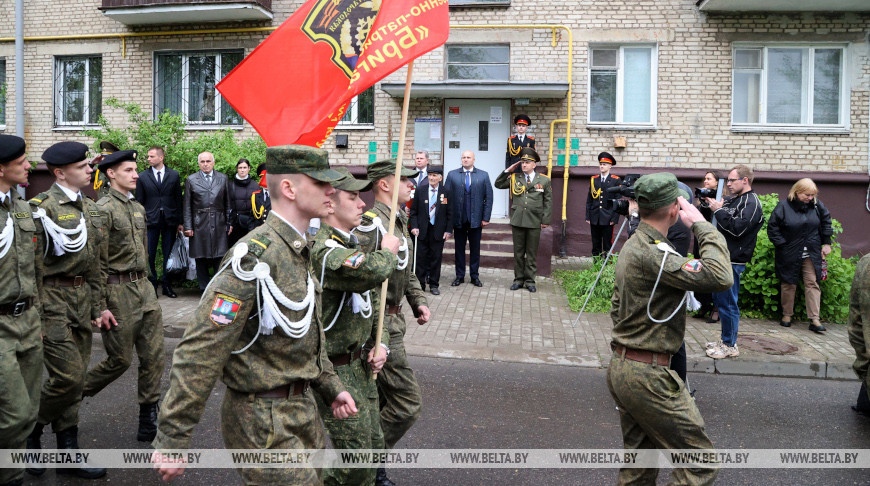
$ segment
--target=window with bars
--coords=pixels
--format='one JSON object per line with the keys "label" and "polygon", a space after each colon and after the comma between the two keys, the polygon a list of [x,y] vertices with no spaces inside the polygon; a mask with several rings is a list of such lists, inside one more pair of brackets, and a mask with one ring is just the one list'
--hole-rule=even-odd
{"label": "window with bars", "polygon": [[656,120],[656,90],[657,66],[654,46],[625,46],[605,47],[590,48],[589,105],[589,124],[623,125],[654,125]]}
{"label": "window with bars", "polygon": [[447,47],[447,80],[454,80],[510,81],[510,45],[452,45]]}
{"label": "window with bars", "polygon": [[845,128],[848,108],[845,69],[845,45],[775,45],[759,46],[739,45],[733,51],[732,110],[732,127],[736,129],[757,127],[761,129],[796,128]]}
{"label": "window with bars", "polygon": [[242,124],[242,118],[220,95],[215,86],[226,75],[242,60],[244,53],[240,50],[227,51],[185,52],[162,52],[155,55],[155,99],[154,113],[170,112],[174,114],[180,114],[188,125],[238,126]]}
{"label": "window with bars", "polygon": [[374,87],[370,87],[352,99],[344,116],[338,124],[339,127],[358,126],[374,126]]}
{"label": "window with bars", "polygon": [[0,59],[0,126],[5,126],[6,122],[6,97],[7,89],[8,85],[6,81],[6,63],[5,59]]}
{"label": "window with bars", "polygon": [[102,59],[100,55],[88,56],[56,57],[55,62],[55,126],[71,126],[96,125],[101,114],[102,102]]}

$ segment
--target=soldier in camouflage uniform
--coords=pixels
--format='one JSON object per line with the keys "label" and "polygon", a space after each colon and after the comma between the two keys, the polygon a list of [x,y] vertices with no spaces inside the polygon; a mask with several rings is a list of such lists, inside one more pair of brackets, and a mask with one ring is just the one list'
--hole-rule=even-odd
{"label": "soldier in camouflage uniform", "polygon": [[[25,154],[26,148],[24,139],[10,135],[0,135],[0,223],[9,231],[0,233],[0,275],[4,275],[4,283],[0,288],[0,385],[0,449],[23,449],[28,435],[34,427],[39,406],[43,356],[40,319],[37,311],[38,297],[34,265],[34,249],[33,240],[36,228],[28,205],[16,191],[18,184],[27,184],[30,165]],[[24,468],[0,468],[0,485],[22,485]]]}
{"label": "soldier in camouflage uniform", "polygon": [[[400,209],[397,213],[393,234],[404,241],[398,253],[399,264],[389,279],[384,320],[384,331],[390,334],[389,347],[391,351],[386,363],[377,380],[381,410],[381,422],[386,448],[392,448],[413,425],[420,415],[422,403],[421,391],[413,371],[409,365],[404,346],[404,338],[406,327],[401,302],[403,297],[407,299],[420,326],[427,323],[431,315],[426,298],[409,262],[413,251],[413,242],[408,232],[407,216]],[[418,171],[402,168],[400,181],[395,181],[396,159],[377,161],[367,167],[367,176],[374,184],[375,203],[372,209],[363,215],[362,224],[353,232],[360,238],[360,246],[366,254],[378,250],[383,236],[388,230],[392,190],[398,190],[398,207],[403,208],[412,195],[413,185],[408,178],[416,176]],[[379,468],[376,485],[392,484],[386,476],[384,468]]]}
{"label": "soldier in camouflage uniform", "polygon": [[[97,201],[110,193],[110,180],[105,173],[105,171],[99,169],[94,171],[93,180],[93,188],[97,194]],[[106,141],[102,141],[99,145],[100,149],[100,154],[92,161],[92,165],[97,165],[104,158],[109,155],[119,151],[118,147],[110,142]]]}
{"label": "soldier in camouflage uniform", "polygon": [[[97,326],[100,318],[100,300],[102,289],[99,264],[99,250],[103,240],[103,223],[95,203],[81,194],[81,189],[89,184],[92,171],[87,158],[88,146],[77,142],[60,142],[49,147],[41,156],[57,179],[50,189],[30,200],[36,224],[36,253],[35,266],[41,306],[45,366],[48,372],[48,380],[43,384],[38,421],[28,441],[28,448],[39,448],[42,428],[50,423],[56,435],[58,449],[78,449],[78,414],[87,367],[90,359],[92,336],[91,325]],[[107,472],[104,468],[92,468],[82,462],[81,467],[56,469],[58,474],[71,474],[90,479],[101,477]],[[46,469],[28,468],[28,473],[41,474]]]}
{"label": "soldier in camouflage uniform", "polygon": [[164,350],[162,311],[148,279],[148,263],[146,245],[146,222],[144,208],[132,197],[138,180],[135,150],[114,152],[102,159],[98,167],[111,181],[111,192],[96,203],[107,232],[101,250],[100,262],[101,278],[104,283],[101,301],[101,334],[107,357],[87,373],[83,394],[87,397],[94,396],[126,371],[132,363],[134,346],[139,359],[138,380],[139,423],[137,440],[151,442],[156,435],[157,404],[160,394],[160,380],[163,372]]}
{"label": "soldier in camouflage uniform", "polygon": [[851,290],[849,322],[849,340],[855,350],[856,358],[853,364],[853,369],[862,383],[856,405],[852,407],[856,412],[870,417],[870,255],[866,255],[859,260]]}
{"label": "soldier in camouflage uniform", "polygon": [[[659,173],[641,177],[634,187],[641,218],[637,231],[624,246],[615,267],[615,282],[611,313],[614,326],[612,332],[612,358],[607,373],[607,384],[619,410],[625,449],[712,449],[713,445],[705,433],[703,420],[683,381],[668,367],[670,359],[680,348],[685,334],[685,297],[687,291],[714,292],[729,288],[733,283],[728,250],[724,238],[695,208],[678,195],[677,181],[672,173]],[[680,256],[664,236],[681,215],[685,224],[691,227],[699,242],[701,259],[690,259]],[[673,471],[674,484],[712,484],[718,470],[677,468]],[[619,473],[619,484],[655,484],[658,469],[623,468]]]}
{"label": "soldier in camouflage uniform", "polygon": [[[360,224],[365,204],[359,196],[359,192],[371,189],[371,181],[357,181],[345,167],[336,168],[344,177],[332,184],[338,191],[332,196],[333,210],[321,223],[312,252],[312,273],[321,278],[323,310],[322,314],[327,341],[327,353],[339,377],[353,397],[359,411],[358,417],[342,420],[333,419],[329,405],[318,398],[318,408],[334,447],[338,449],[385,449],[381,428],[377,386],[372,376],[381,370],[389,352],[389,333],[383,332],[379,350],[373,349],[379,305],[378,291],[371,291],[391,275],[396,268],[399,239],[392,235],[384,235],[381,245],[384,249],[368,253],[361,252],[357,239],[349,233]],[[375,480],[375,469],[348,468],[344,469],[328,469],[324,471],[324,485],[373,485]]]}
{"label": "soldier in camouflage uniform", "polygon": [[[324,333],[320,320],[319,284],[309,270],[309,250],[304,233],[311,218],[327,216],[333,188],[329,184],[340,176],[329,168],[326,150],[292,145],[268,148],[266,153],[273,206],[266,223],[250,232],[231,249],[205,291],[195,316],[174,353],[169,388],[159,415],[154,461],[163,480],[168,481],[184,472],[184,466],[167,459],[162,451],[189,448],[192,432],[219,377],[228,386],[221,409],[221,429],[226,449],[317,449],[325,446],[325,437],[310,384],[325,403],[330,403],[335,417],[345,418],[356,413],[355,401],[344,388],[327,357]],[[245,484],[321,484],[315,468],[288,468],[238,469]],[[277,307],[265,307],[256,296],[269,292],[277,302]],[[294,303],[295,310],[281,301]],[[282,296],[272,292],[275,286]],[[271,278],[274,286],[266,286]]]}

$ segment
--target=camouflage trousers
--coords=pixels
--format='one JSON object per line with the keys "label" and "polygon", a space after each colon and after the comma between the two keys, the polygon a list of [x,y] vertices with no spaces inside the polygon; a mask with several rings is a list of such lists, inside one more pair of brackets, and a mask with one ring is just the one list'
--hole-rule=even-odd
{"label": "camouflage trousers", "polygon": [[86,285],[79,287],[44,287],[43,299],[42,303],[44,311],[42,318],[44,361],[48,376],[42,387],[41,400],[38,418],[38,422],[43,425],[51,424],[54,432],[62,431],[78,425],[78,411],[81,403],[83,386],[90,357],[92,341],[92,334],[90,318],[90,290]]}
{"label": "camouflage trousers", "polygon": [[[226,449],[323,449],[325,445],[325,436],[311,389],[301,394],[284,398],[256,398],[253,393],[241,393],[228,388],[221,407],[221,431]],[[251,468],[237,469],[245,485],[321,485],[320,471],[312,468],[303,468],[271,468],[257,469]]]}
{"label": "camouflage trousers", "polygon": [[390,354],[383,368],[378,376],[377,385],[381,409],[380,418],[386,449],[392,449],[396,444],[413,425],[419,417],[422,409],[422,400],[421,391],[413,371],[409,365],[404,345],[405,324],[403,314],[385,316],[384,329],[390,333]]}
{"label": "camouflage trousers", "polygon": [[[704,422],[694,401],[690,396],[683,382],[674,371],[669,368],[632,361],[614,354],[607,372],[607,381],[610,392],[618,407],[625,449],[713,449],[713,445],[705,433]],[[673,472],[673,484],[709,485],[713,483],[718,473],[718,469],[700,469],[676,468]],[[658,469],[622,468],[619,472],[618,484],[656,484]]]}
{"label": "camouflage trousers", "polygon": [[[377,385],[366,365],[360,360],[355,360],[348,364],[335,367],[335,371],[342,383],[353,398],[358,410],[358,415],[342,420],[334,418],[330,406],[317,397],[318,410],[335,449],[375,449],[382,450],[384,446],[384,439],[381,429]],[[349,468],[347,469],[325,469],[323,475],[324,485],[374,485],[376,469]]]}
{"label": "camouflage trousers", "polygon": [[[31,308],[18,317],[10,315],[0,316],[0,449],[24,449],[26,440],[35,423],[39,406],[43,359],[42,342],[40,338],[41,324],[36,308]],[[24,467],[18,468],[0,468],[0,484],[4,484],[23,477]]]}
{"label": "camouflage trousers", "polygon": [[157,402],[160,396],[160,381],[163,373],[164,361],[164,341],[162,317],[162,310],[158,302],[152,285],[147,279],[121,284],[107,284],[107,305],[119,325],[109,330],[100,330],[107,357],[87,373],[83,392],[84,396],[94,396],[126,371],[132,363],[134,347],[139,360],[138,377],[138,404],[148,404]]}

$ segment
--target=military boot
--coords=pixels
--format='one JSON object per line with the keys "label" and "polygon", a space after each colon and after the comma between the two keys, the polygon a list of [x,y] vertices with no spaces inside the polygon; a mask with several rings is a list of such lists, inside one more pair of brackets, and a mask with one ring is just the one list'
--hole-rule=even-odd
{"label": "military boot", "polygon": [[385,469],[382,465],[381,467],[377,468],[375,486],[396,486],[396,484],[390,480],[387,476]]}
{"label": "military boot", "polygon": [[[79,467],[67,468],[59,468],[55,471],[58,475],[62,474],[73,475],[86,479],[96,479],[105,476],[107,472],[105,468],[91,467],[84,461],[78,461]],[[56,433],[57,443],[57,448],[74,451],[79,449],[77,438],[78,434],[78,427],[74,426],[65,430]]]}
{"label": "military boot", "polygon": [[157,421],[159,409],[158,402],[147,404],[140,404],[139,421],[137,436],[137,441],[149,442],[153,441],[156,436],[157,426]]}
{"label": "military boot", "polygon": [[[41,437],[44,425],[37,423],[35,425],[33,430],[26,440],[26,450],[38,451],[41,450]],[[25,466],[25,471],[29,474],[35,476],[40,476],[46,472],[46,467]]]}

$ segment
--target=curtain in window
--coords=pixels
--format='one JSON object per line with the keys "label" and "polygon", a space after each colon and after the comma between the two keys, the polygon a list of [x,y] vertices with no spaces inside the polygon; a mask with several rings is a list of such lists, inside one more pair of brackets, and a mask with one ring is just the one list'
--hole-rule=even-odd
{"label": "curtain in window", "polygon": [[839,49],[815,49],[814,54],[813,118],[813,124],[835,124],[840,123],[839,110],[840,106],[841,64],[841,55],[843,51]]}
{"label": "curtain in window", "polygon": [[805,118],[806,108],[804,92],[806,84],[804,78],[804,68],[808,50],[804,49],[772,48],[768,50],[767,118],[767,123],[800,124]]}
{"label": "curtain in window", "polygon": [[178,114],[182,113],[182,106],[183,100],[182,96],[183,86],[182,55],[161,55],[157,57],[156,96],[156,113],[160,113],[168,111],[174,114]]}
{"label": "curtain in window", "polygon": [[590,97],[591,101],[590,112],[590,122],[616,122],[617,74],[615,71],[600,71],[591,73],[591,90]]}
{"label": "curtain in window", "polygon": [[[230,104],[221,97],[221,123],[225,125],[238,125],[242,124],[242,117],[234,110]],[[223,53],[220,58],[221,62],[221,79],[227,75],[232,69],[236,67],[243,57],[243,53]]]}
{"label": "curtain in window", "polygon": [[651,55],[651,50],[647,48],[624,48],[624,55],[623,122],[629,123],[636,122],[647,123],[651,121],[651,78],[652,74]]}

